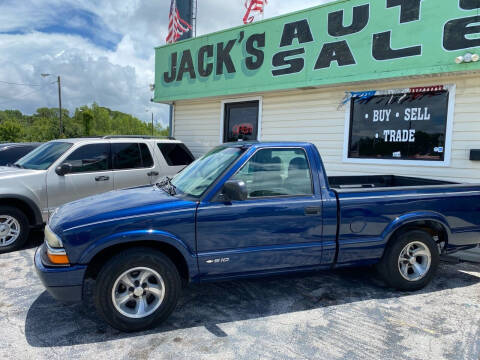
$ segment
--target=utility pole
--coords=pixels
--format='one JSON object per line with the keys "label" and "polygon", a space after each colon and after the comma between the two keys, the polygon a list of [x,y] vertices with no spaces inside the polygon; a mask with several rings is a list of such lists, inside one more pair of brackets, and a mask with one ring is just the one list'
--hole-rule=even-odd
{"label": "utility pole", "polygon": [[154,136],[154,115],[152,110],[152,136]]}
{"label": "utility pole", "polygon": [[[62,110],[61,91],[61,78],[58,74],[57,79],[58,89],[59,109],[59,130],[60,136],[58,137],[62,138],[64,134],[63,129],[63,123]],[[45,78],[51,76],[51,74],[47,73],[42,73],[41,76]]]}
{"label": "utility pole", "polygon": [[60,134],[60,138],[62,138],[64,134],[63,129],[62,110],[61,91],[61,78],[59,75],[57,79],[58,84],[58,88],[59,106],[59,118]]}
{"label": "utility pole", "polygon": [[169,107],[169,137],[173,137],[173,121],[174,105],[170,104]]}

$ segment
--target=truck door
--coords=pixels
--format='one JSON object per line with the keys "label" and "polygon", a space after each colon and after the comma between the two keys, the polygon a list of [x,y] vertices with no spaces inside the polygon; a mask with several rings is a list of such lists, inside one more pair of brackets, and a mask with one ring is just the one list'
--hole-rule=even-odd
{"label": "truck door", "polygon": [[320,194],[315,193],[311,167],[304,149],[300,148],[259,149],[231,179],[244,181],[247,185],[248,197],[247,201],[234,201],[230,203],[212,201],[200,204],[197,217],[197,240],[199,267],[202,275],[219,275],[316,266],[322,264],[322,200]]}
{"label": "truck door", "polygon": [[50,168],[47,175],[47,182],[48,204],[49,209],[53,209],[66,203],[85,197],[113,190],[113,178],[110,165],[110,143],[99,143],[83,145],[75,150],[62,161],[62,164],[67,163],[71,165],[71,172],[62,176],[58,175],[55,171],[55,167]]}

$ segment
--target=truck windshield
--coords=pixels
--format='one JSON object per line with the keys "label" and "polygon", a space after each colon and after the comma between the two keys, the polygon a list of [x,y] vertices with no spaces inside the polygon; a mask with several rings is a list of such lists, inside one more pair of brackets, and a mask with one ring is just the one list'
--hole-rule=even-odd
{"label": "truck windshield", "polygon": [[237,160],[244,150],[239,147],[217,147],[202,157],[191,164],[173,178],[172,183],[180,193],[184,193],[191,196],[198,197],[202,195],[205,191],[220,175],[227,168],[236,160]]}
{"label": "truck windshield", "polygon": [[45,170],[49,168],[56,160],[68,150],[73,144],[68,142],[56,142],[49,142],[42,145],[25,156],[17,161],[14,165],[21,168],[37,170]]}

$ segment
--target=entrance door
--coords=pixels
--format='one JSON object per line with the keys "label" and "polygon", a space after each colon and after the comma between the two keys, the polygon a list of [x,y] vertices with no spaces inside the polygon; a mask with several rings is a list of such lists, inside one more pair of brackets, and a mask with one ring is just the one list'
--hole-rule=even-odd
{"label": "entrance door", "polygon": [[197,219],[197,242],[200,272],[205,276],[225,275],[266,270],[308,267],[321,264],[322,234],[321,196],[314,193],[310,169],[304,149],[287,148],[283,149],[262,149],[256,152],[232,179],[245,181],[249,193],[247,201],[234,201],[230,203],[214,202],[199,205]]}
{"label": "entrance door", "polygon": [[70,173],[63,176],[56,174],[54,166],[50,168],[47,177],[48,208],[52,209],[69,202],[89,196],[113,190],[114,181],[110,163],[110,143],[96,143],[82,146],[72,152],[62,163],[68,163],[73,167]]}
{"label": "entrance door", "polygon": [[252,140],[258,140],[259,105],[259,101],[249,101],[247,102],[226,103],[224,110],[224,134],[223,141],[225,142],[247,141]]}

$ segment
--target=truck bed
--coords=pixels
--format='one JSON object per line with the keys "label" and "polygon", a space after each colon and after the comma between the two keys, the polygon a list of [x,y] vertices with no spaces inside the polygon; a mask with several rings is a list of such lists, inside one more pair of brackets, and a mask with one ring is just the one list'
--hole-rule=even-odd
{"label": "truck bed", "polygon": [[459,184],[452,182],[420,178],[391,175],[369,175],[367,176],[340,176],[328,177],[330,187],[334,189],[345,189],[378,188],[392,188],[405,187],[424,186],[447,185]]}

